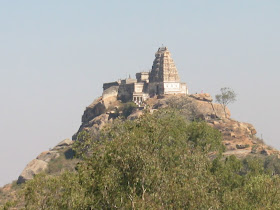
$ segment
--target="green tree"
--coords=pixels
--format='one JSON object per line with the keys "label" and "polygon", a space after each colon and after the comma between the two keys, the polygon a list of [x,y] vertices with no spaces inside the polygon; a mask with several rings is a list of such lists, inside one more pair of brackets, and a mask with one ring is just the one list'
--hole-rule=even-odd
{"label": "green tree", "polygon": [[84,131],[80,134],[75,144],[76,154],[80,159],[75,172],[65,172],[58,176],[37,175],[34,179],[26,182],[24,192],[26,209],[157,209],[280,209],[280,194],[278,190],[280,186],[280,180],[278,175],[273,176],[264,170],[263,163],[260,159],[248,158],[242,161],[233,156],[223,158],[219,155],[224,148],[221,141],[221,134],[204,122],[189,122],[173,109],[162,109],[151,114],[147,112],[138,119],[133,121],[124,121],[120,119],[104,128],[100,135],[94,138]]}
{"label": "green tree", "polygon": [[231,89],[227,87],[225,87],[220,89],[221,93],[216,95],[215,97],[217,102],[221,104],[223,108],[225,116],[227,119],[226,108],[227,105],[236,101],[236,93]]}
{"label": "green tree", "polygon": [[25,208],[29,210],[46,209],[52,209],[56,210],[65,209],[86,209],[90,201],[88,200],[85,192],[85,188],[79,184],[79,178],[77,173],[65,172],[58,176],[48,176],[45,174],[40,174],[35,176],[32,180],[28,181],[24,188]]}
{"label": "green tree", "polygon": [[[80,178],[80,183],[86,187],[92,202],[92,207],[105,209],[118,208],[156,209],[163,208],[204,208],[208,205],[218,206],[218,201],[215,195],[215,190],[210,190],[217,187],[214,177],[205,178],[207,174],[212,175],[208,169],[211,163],[209,156],[209,152],[217,151],[213,148],[218,148],[222,147],[220,133],[203,122],[196,122],[188,124],[176,111],[163,109],[151,115],[147,113],[136,121],[117,121],[110,127],[104,130],[102,137],[98,141],[90,140],[92,143],[86,145],[87,152],[91,156],[84,157],[84,161],[78,166],[78,171]],[[86,151],[82,144],[79,151]],[[214,142],[216,142],[216,146],[208,146]],[[201,132],[195,132],[198,128]],[[85,183],[92,183],[90,186]],[[195,200],[194,195],[198,197]]]}

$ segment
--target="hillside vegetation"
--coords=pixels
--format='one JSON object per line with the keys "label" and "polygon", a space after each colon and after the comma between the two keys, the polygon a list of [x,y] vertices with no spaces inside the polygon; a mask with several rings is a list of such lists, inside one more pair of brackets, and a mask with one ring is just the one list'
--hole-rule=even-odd
{"label": "hillside vegetation", "polygon": [[238,159],[234,156],[223,157],[222,153],[225,149],[222,140],[222,133],[202,121],[188,121],[178,110],[162,108],[152,114],[147,112],[134,121],[117,119],[112,124],[106,125],[99,134],[91,135],[86,132],[80,132],[74,146],[76,156],[79,160],[74,171],[66,171],[59,174],[49,175],[43,173],[36,175],[34,179],[28,181],[22,185],[22,190],[14,202],[10,201],[2,208],[7,209],[12,206],[21,207],[27,209],[171,209],[280,209],[280,195],[279,160],[272,156],[267,157],[249,156],[244,159]]}

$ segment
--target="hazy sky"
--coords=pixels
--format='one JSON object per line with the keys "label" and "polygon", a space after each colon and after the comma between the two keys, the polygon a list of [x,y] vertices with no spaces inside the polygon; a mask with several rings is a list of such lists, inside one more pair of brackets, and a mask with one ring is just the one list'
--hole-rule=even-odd
{"label": "hazy sky", "polygon": [[136,72],[150,69],[157,48],[163,44],[169,48],[182,80],[188,84],[190,93],[205,91],[215,96],[221,87],[231,87],[238,95],[237,102],[230,107],[234,119],[252,123],[268,144],[280,149],[278,133],[279,129],[280,85],[279,81],[280,75],[280,0],[233,0],[229,1],[207,0],[182,0],[102,1],[86,0],[80,1],[72,0],[24,1],[16,0],[10,1],[0,0],[0,128],[1,136],[0,159],[0,186],[16,179],[28,162],[44,151],[52,147],[65,138],[70,138],[78,129],[84,109],[97,97],[102,94],[102,83],[124,78],[130,73],[133,77]]}

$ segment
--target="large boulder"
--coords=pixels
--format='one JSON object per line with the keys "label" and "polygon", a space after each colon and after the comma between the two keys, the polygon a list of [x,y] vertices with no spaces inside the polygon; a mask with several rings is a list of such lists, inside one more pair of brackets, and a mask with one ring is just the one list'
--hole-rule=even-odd
{"label": "large boulder", "polygon": [[48,167],[49,162],[60,157],[60,155],[68,149],[68,148],[71,149],[71,145],[73,144],[73,141],[69,139],[65,139],[58,144],[52,149],[49,151],[45,151],[39,154],[36,159],[35,159],[30,162],[29,162],[20,175],[17,181],[18,184],[24,183],[24,182],[33,178],[33,176],[41,172],[45,171]]}
{"label": "large boulder", "polygon": [[194,94],[188,95],[191,97],[198,100],[203,101],[212,102],[213,100],[210,94],[206,93],[203,93],[199,94]]}
{"label": "large boulder", "polygon": [[39,173],[47,169],[48,165],[49,164],[45,161],[37,159],[35,159],[28,163],[28,164],[22,172],[19,177],[17,181],[18,185],[19,184],[26,182],[28,180],[32,179],[34,175]]}
{"label": "large boulder", "polygon": [[173,107],[178,109],[183,110],[190,115],[193,115],[195,119],[196,118],[206,119],[213,118],[229,118],[231,114],[229,110],[226,106],[225,112],[226,110],[226,115],[222,106],[223,105],[212,103],[211,101],[212,99],[210,95],[205,93],[206,94],[196,94],[188,96],[166,96],[161,99],[156,100],[158,101],[151,107],[154,109],[169,107]]}
{"label": "large boulder", "polygon": [[75,142],[69,139],[64,139],[64,140],[57,144],[52,150],[61,150],[69,147]]}
{"label": "large boulder", "polygon": [[44,151],[46,152],[42,152],[39,156],[38,155],[36,159],[44,161],[48,163],[49,162],[54,159],[58,158],[60,155],[57,151]]}
{"label": "large boulder", "polygon": [[226,106],[225,112],[224,109],[221,104],[217,104],[210,102],[198,100],[192,100],[193,105],[195,108],[196,112],[198,116],[203,116],[204,119],[211,118],[230,118],[231,114],[228,108]]}

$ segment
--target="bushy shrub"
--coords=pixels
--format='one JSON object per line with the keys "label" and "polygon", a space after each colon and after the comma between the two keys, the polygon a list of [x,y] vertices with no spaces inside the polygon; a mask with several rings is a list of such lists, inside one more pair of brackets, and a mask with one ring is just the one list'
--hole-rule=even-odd
{"label": "bushy shrub", "polygon": [[121,112],[122,110],[122,115],[126,118],[130,115],[137,106],[134,102],[129,102],[122,104],[122,106],[120,108]]}

